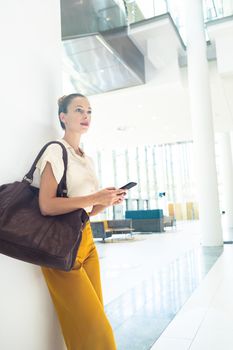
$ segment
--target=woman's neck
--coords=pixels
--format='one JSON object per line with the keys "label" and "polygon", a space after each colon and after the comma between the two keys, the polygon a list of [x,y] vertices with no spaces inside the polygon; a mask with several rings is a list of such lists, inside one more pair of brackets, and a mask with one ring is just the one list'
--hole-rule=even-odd
{"label": "woman's neck", "polygon": [[81,137],[81,135],[76,133],[65,132],[63,139],[71,146],[73,147],[75,151],[78,151],[79,150],[79,146]]}

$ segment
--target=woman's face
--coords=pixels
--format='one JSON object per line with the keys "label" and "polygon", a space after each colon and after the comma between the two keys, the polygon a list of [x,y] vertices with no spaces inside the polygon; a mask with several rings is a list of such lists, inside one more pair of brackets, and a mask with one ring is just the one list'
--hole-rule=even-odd
{"label": "woman's face", "polygon": [[67,109],[67,113],[61,113],[60,116],[61,120],[64,122],[66,130],[68,130],[82,134],[86,132],[89,128],[91,120],[91,109],[90,104],[87,98],[83,97],[77,97],[72,100]]}

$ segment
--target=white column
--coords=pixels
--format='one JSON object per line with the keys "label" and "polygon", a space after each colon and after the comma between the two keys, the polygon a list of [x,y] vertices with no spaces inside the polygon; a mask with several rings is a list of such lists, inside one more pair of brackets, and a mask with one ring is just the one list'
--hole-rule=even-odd
{"label": "white column", "polygon": [[[40,147],[48,140],[58,136],[57,107],[57,99],[62,93],[61,75],[62,77],[61,50],[60,1],[55,0],[22,0],[0,1],[0,43],[1,47],[0,62],[1,133],[0,142],[0,157],[1,161],[0,184],[20,180],[27,171]],[[0,349],[5,350],[60,350],[64,349],[63,340],[57,318],[40,267],[25,263],[0,254]]]}
{"label": "white column", "polygon": [[202,0],[187,0],[187,9],[186,13],[188,68],[189,89],[190,99],[190,108],[192,120],[193,135],[196,163],[196,179],[200,218],[200,227],[203,246],[217,246],[222,245],[223,241],[222,236],[221,219],[219,205],[216,167],[215,156],[215,148],[211,101],[209,79],[208,64],[206,56],[206,46],[202,5]]}
{"label": "white column", "polygon": [[223,204],[222,208],[225,212],[225,222],[228,227],[233,227],[233,164],[232,155],[231,142],[231,138],[229,133],[223,133],[219,136],[220,152],[220,171],[222,183],[222,190]]}

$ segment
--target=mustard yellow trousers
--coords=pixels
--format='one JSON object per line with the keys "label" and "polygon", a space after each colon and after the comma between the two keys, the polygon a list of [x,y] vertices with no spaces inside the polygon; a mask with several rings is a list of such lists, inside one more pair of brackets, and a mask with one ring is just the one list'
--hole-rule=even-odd
{"label": "mustard yellow trousers", "polygon": [[41,267],[44,276],[52,299],[59,319],[67,350],[116,350],[116,346],[112,329],[104,311],[101,286],[99,262],[97,251],[93,239],[90,222],[88,222],[83,232],[82,239],[73,269],[68,272],[49,268]]}

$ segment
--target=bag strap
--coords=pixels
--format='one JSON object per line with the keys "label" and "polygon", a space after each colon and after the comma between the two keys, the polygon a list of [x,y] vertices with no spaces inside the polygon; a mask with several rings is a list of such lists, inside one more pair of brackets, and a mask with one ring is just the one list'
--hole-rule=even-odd
{"label": "bag strap", "polygon": [[64,172],[60,182],[58,185],[57,192],[57,196],[62,197],[67,197],[67,187],[66,176],[68,160],[67,152],[66,148],[61,142],[57,141],[51,141],[44,145],[45,146],[41,149],[31,167],[31,168],[28,173],[24,176],[23,181],[27,181],[31,184],[33,181],[33,177],[36,167],[36,165],[43,154],[49,145],[54,144],[59,144],[62,148],[62,155],[64,166]]}

